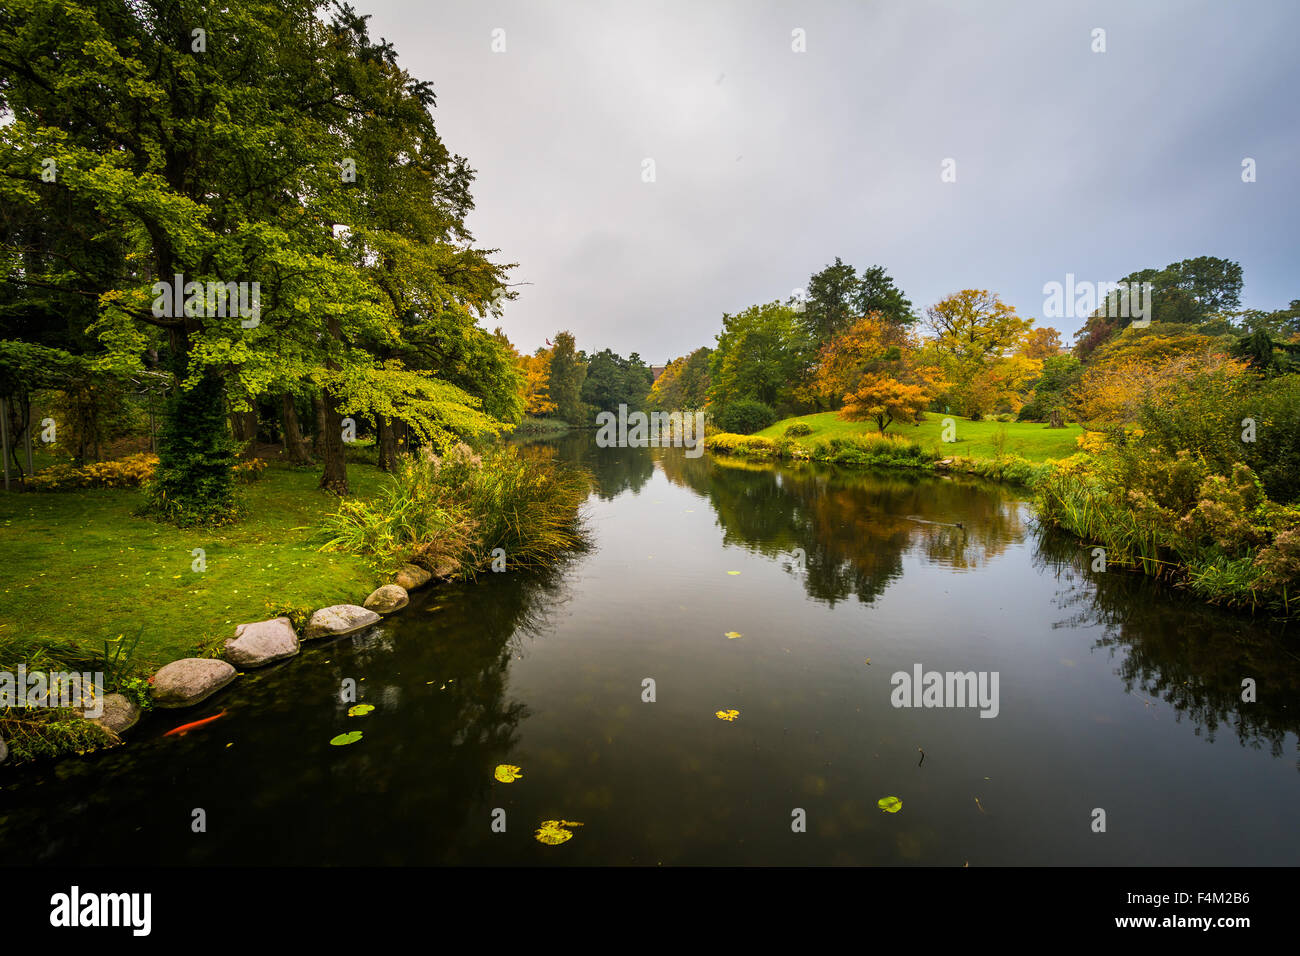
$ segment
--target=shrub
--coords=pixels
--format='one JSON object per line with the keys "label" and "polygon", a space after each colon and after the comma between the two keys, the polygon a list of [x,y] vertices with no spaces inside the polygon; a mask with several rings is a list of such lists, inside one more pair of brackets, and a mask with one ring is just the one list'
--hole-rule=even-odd
{"label": "shrub", "polygon": [[709,437],[707,441],[708,449],[715,452],[746,457],[773,457],[777,451],[776,444],[769,439],[751,435],[745,435],[723,432],[718,432]]}
{"label": "shrub", "polygon": [[749,435],[768,427],[776,420],[774,411],[764,403],[752,400],[741,400],[728,405],[715,414],[715,422],[718,429],[724,432],[745,435]]}
{"label": "shrub", "polygon": [[79,467],[69,464],[54,465],[31,476],[28,483],[31,488],[42,491],[58,491],[94,487],[138,487],[153,477],[158,461],[157,455],[138,454],[119,460],[94,463]]}
{"label": "shrub", "polygon": [[1300,375],[1292,374],[1260,380],[1255,393],[1233,418],[1233,437],[1240,437],[1242,419],[1249,417],[1256,419],[1258,432],[1255,443],[1242,442],[1241,447],[1247,462],[1258,475],[1270,497],[1279,502],[1290,503],[1300,499]]}
{"label": "shrub", "polygon": [[794,438],[806,436],[812,433],[812,427],[806,422],[794,422],[785,428],[784,435],[788,437]]}
{"label": "shrub", "polygon": [[1253,570],[1257,573],[1256,586],[1275,592],[1279,592],[1289,599],[1300,595],[1300,528],[1294,528],[1278,534],[1270,546],[1260,550],[1253,560]]}
{"label": "shrub", "polygon": [[1142,431],[1136,429],[1123,440],[1102,444],[1095,452],[1055,463],[1037,485],[1039,514],[1046,520],[1106,549],[1108,562],[1140,568],[1144,573],[1184,583],[1213,602],[1253,607],[1260,604],[1289,610],[1300,583],[1300,508],[1269,502],[1260,479],[1245,463],[1235,463],[1228,474],[1215,474],[1213,461],[1184,449],[1171,456],[1161,446],[1152,444]]}
{"label": "shrub", "polygon": [[237,479],[246,483],[254,481],[261,477],[267,466],[267,460],[256,458],[239,460],[235,465],[233,470]]}
{"label": "shrub", "polygon": [[588,474],[564,467],[548,459],[526,457],[510,445],[478,455],[462,444],[444,458],[404,456],[391,482],[369,501],[343,501],[338,512],[327,519],[326,527],[333,536],[323,547],[365,555],[387,571],[409,561],[449,576],[469,577],[492,564],[494,549],[504,549],[508,568],[529,569],[550,566],[565,553],[582,547],[579,511],[591,488]]}
{"label": "shrub", "polygon": [[1020,422],[1041,422],[1045,420],[1047,414],[1042,405],[1034,399],[1022,406],[1015,419]]}

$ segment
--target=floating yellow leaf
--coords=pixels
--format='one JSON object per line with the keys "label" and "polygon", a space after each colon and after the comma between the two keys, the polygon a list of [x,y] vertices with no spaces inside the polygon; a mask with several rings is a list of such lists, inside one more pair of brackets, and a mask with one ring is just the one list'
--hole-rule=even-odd
{"label": "floating yellow leaf", "polygon": [[743,635],[739,632],[733,631],[724,633],[726,638],[731,639],[741,638]]}
{"label": "floating yellow leaf", "polygon": [[895,813],[902,809],[902,803],[900,799],[894,796],[887,796],[878,800],[878,806],[882,811],[890,813]]}
{"label": "floating yellow leaf", "polygon": [[742,573],[739,571],[727,571],[728,575],[739,575]]}
{"label": "floating yellow leaf", "polygon": [[543,822],[535,834],[537,841],[547,845],[557,845],[567,841],[572,838],[573,834],[568,828],[582,826],[583,824],[579,822],[560,820],[549,820]]}
{"label": "floating yellow leaf", "polygon": [[718,719],[728,721],[733,721],[739,717],[739,711],[734,709],[724,711],[720,710],[714,713]]}
{"label": "floating yellow leaf", "polygon": [[522,776],[521,768],[511,765],[503,764],[497,766],[494,772],[494,776],[497,781],[505,783],[510,783]]}

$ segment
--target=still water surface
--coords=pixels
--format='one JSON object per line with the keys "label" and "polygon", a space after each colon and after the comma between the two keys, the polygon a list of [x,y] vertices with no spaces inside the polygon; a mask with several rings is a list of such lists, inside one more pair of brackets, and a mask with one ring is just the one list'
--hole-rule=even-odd
{"label": "still water surface", "polygon": [[[8,863],[353,864],[1139,864],[1295,864],[1300,862],[1300,656],[1283,630],[1203,607],[1123,572],[1094,573],[1081,543],[1036,528],[1029,505],[1003,487],[897,472],[758,466],[665,450],[599,449],[586,434],[534,449],[590,468],[599,485],[587,508],[591,549],[545,579],[490,573],[478,583],[413,594],[412,606],[364,634],[313,645],[286,664],[244,676],[217,698],[191,711],[151,713],[124,749],[0,777],[0,853]],[[891,674],[924,670],[998,673],[998,716],[982,719],[977,708],[894,708]],[[584,823],[564,845],[541,846],[532,832],[552,818]],[[350,676],[374,712],[349,719],[338,688]],[[182,737],[161,737],[168,728],[225,710],[226,717]],[[503,762],[523,768],[518,782],[496,783],[492,770]],[[354,746],[330,747],[330,738],[356,728],[365,734]],[[1258,702],[1240,702],[1244,677],[1258,681]],[[206,811],[207,833],[191,832],[193,809]],[[1095,807],[1106,810],[1106,833],[1092,832]],[[876,807],[885,795],[903,801],[897,814]],[[794,810],[806,811],[806,833],[792,832]],[[504,810],[506,833],[492,831],[495,809]],[[655,702],[642,701],[645,679],[654,680]]]}

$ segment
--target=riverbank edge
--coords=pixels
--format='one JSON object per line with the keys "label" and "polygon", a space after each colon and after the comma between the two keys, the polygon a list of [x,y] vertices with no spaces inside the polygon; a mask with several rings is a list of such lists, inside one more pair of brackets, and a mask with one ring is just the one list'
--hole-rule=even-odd
{"label": "riverbank edge", "polygon": [[1282,620],[1300,619],[1300,602],[1283,595],[1280,602],[1250,591],[1244,595],[1206,585],[1204,570],[1182,561],[1144,561],[1104,542],[1093,542],[1076,527],[1045,513],[1035,487],[1060,463],[1060,458],[1035,463],[1015,454],[982,459],[959,456],[944,457],[901,439],[905,453],[888,454],[863,448],[861,443],[848,440],[821,442],[809,447],[788,436],[776,439],[719,432],[708,437],[705,448],[713,454],[760,461],[813,461],[850,467],[875,467],[901,469],[938,474],[965,474],[1004,484],[1033,493],[1034,512],[1040,521],[1071,534],[1086,547],[1107,549],[1107,566],[1153,578],[1176,590],[1188,593],[1203,603],[1252,617],[1264,613]]}
{"label": "riverbank edge", "polygon": [[[239,674],[298,656],[302,642],[360,631],[379,623],[379,618],[344,630],[316,625],[315,617],[329,610],[370,613],[371,603],[386,586],[395,585],[406,595],[398,605],[384,610],[373,608],[382,618],[402,609],[409,601],[409,593],[431,583],[447,584],[486,568],[477,564],[478,557],[440,552],[423,554],[417,549],[402,556],[390,555],[373,559],[366,580],[344,585],[347,590],[366,588],[369,593],[362,605],[331,603],[313,607],[324,595],[318,593],[312,603],[267,602],[265,617],[236,626],[234,634],[212,635],[188,653],[155,668],[155,663],[176,653],[153,658],[148,664],[130,665],[129,660],[118,670],[116,659],[100,662],[114,692],[103,694],[114,712],[116,729],[101,717],[86,718],[84,698],[82,707],[54,706],[10,708],[0,726],[15,723],[25,726],[16,739],[24,741],[17,754],[0,736],[0,764],[9,767],[29,766],[99,751],[122,743],[121,734],[132,728],[145,711],[161,706],[165,709],[195,706],[224,689]],[[191,662],[219,660],[230,666],[229,675],[200,674],[202,669],[191,664],[187,677],[201,685],[215,685],[203,696],[176,703],[159,705],[155,680],[163,670],[182,661]],[[292,650],[278,649],[273,656],[246,663],[240,660],[247,652],[231,647],[243,628],[274,624],[279,617],[287,620],[293,642]],[[580,493],[571,502],[571,517],[577,522],[582,502],[590,494],[590,476],[582,476]],[[515,546],[528,567],[530,545],[536,551],[536,542],[520,545],[516,536]],[[464,458],[476,472],[483,463],[462,444]],[[316,550],[350,550],[333,541]],[[38,710],[42,716],[35,720],[25,719],[24,711]],[[576,542],[561,543],[561,549],[577,546]],[[534,481],[527,486],[536,493],[539,485]],[[553,482],[550,491],[565,490]]]}
{"label": "riverbank edge", "polygon": [[860,443],[844,439],[819,442],[810,446],[789,438],[775,439],[719,432],[706,437],[706,449],[712,453],[749,459],[805,462],[810,461],[847,466],[899,468],[943,474],[950,473],[967,474],[1031,490],[1038,479],[1045,475],[1056,461],[1035,462],[1018,455],[1006,455],[983,459],[957,455],[944,456],[899,439],[884,439],[882,443],[897,442],[901,451],[887,454],[865,448]]}
{"label": "riverbank edge", "polygon": [[[7,760],[12,752],[6,753],[6,760],[0,760],[0,767],[20,771],[74,756],[82,757],[127,744],[124,733],[134,728],[144,711],[143,707],[132,723],[120,732],[116,732],[96,719],[86,717],[75,709],[57,708],[67,711],[67,719],[86,735],[80,741],[91,745],[82,747],[66,744],[63,735],[46,737],[56,743],[56,753],[25,760]],[[382,576],[380,582],[358,607],[369,609],[366,605],[383,588],[392,586],[401,588],[407,599],[389,612],[377,612],[380,618],[354,630],[319,636],[323,638],[348,636],[375,626],[409,606],[409,593],[431,585],[449,583],[454,569],[441,568],[437,574],[416,565],[408,565],[392,573]],[[255,666],[241,667],[230,660],[226,647],[236,636],[226,638],[213,647],[218,651],[202,658],[182,658],[177,660],[214,660],[230,664],[236,673],[229,680],[210,693],[188,704],[162,708],[155,701],[150,709],[183,710],[209,702],[235,683],[238,676],[292,659],[300,655],[303,641],[316,639],[300,637],[307,623],[291,611],[267,619],[273,622],[277,617],[288,617],[297,642],[293,653]],[[412,570],[424,574],[422,581],[416,575],[416,583],[402,584],[398,581],[412,581]],[[338,604],[316,609],[306,616],[307,621],[316,614]],[[165,668],[179,662],[174,660],[156,669],[154,677]]]}

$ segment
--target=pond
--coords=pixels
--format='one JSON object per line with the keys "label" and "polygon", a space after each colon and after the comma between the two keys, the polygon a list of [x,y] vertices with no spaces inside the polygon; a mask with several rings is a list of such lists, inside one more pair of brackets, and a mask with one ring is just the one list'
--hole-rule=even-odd
{"label": "pond", "polygon": [[[530,448],[589,468],[598,485],[585,510],[590,548],[545,577],[488,573],[477,582],[413,594],[411,607],[362,634],[307,646],[295,660],[242,677],[220,696],[191,711],[152,712],[118,750],[0,776],[0,848],[7,863],[266,864],[1008,865],[1294,865],[1299,859],[1300,656],[1281,628],[1211,609],[1124,571],[1095,572],[1083,543],[1036,527],[1030,504],[1006,487],[904,472],[748,464],[669,449],[599,449],[583,434]],[[978,676],[985,699],[946,679],[924,706],[900,706],[902,678],[919,672]],[[562,845],[541,845],[533,833],[546,819],[581,822]],[[373,712],[350,718],[339,688],[351,677]],[[181,736],[162,736],[169,728],[225,711],[220,719]],[[364,735],[351,746],[330,746],[331,738],[355,729]],[[493,779],[500,763],[521,768],[513,783]],[[1242,702],[1244,679],[1256,682],[1256,701]],[[925,703],[920,688],[910,688],[906,703]]]}

